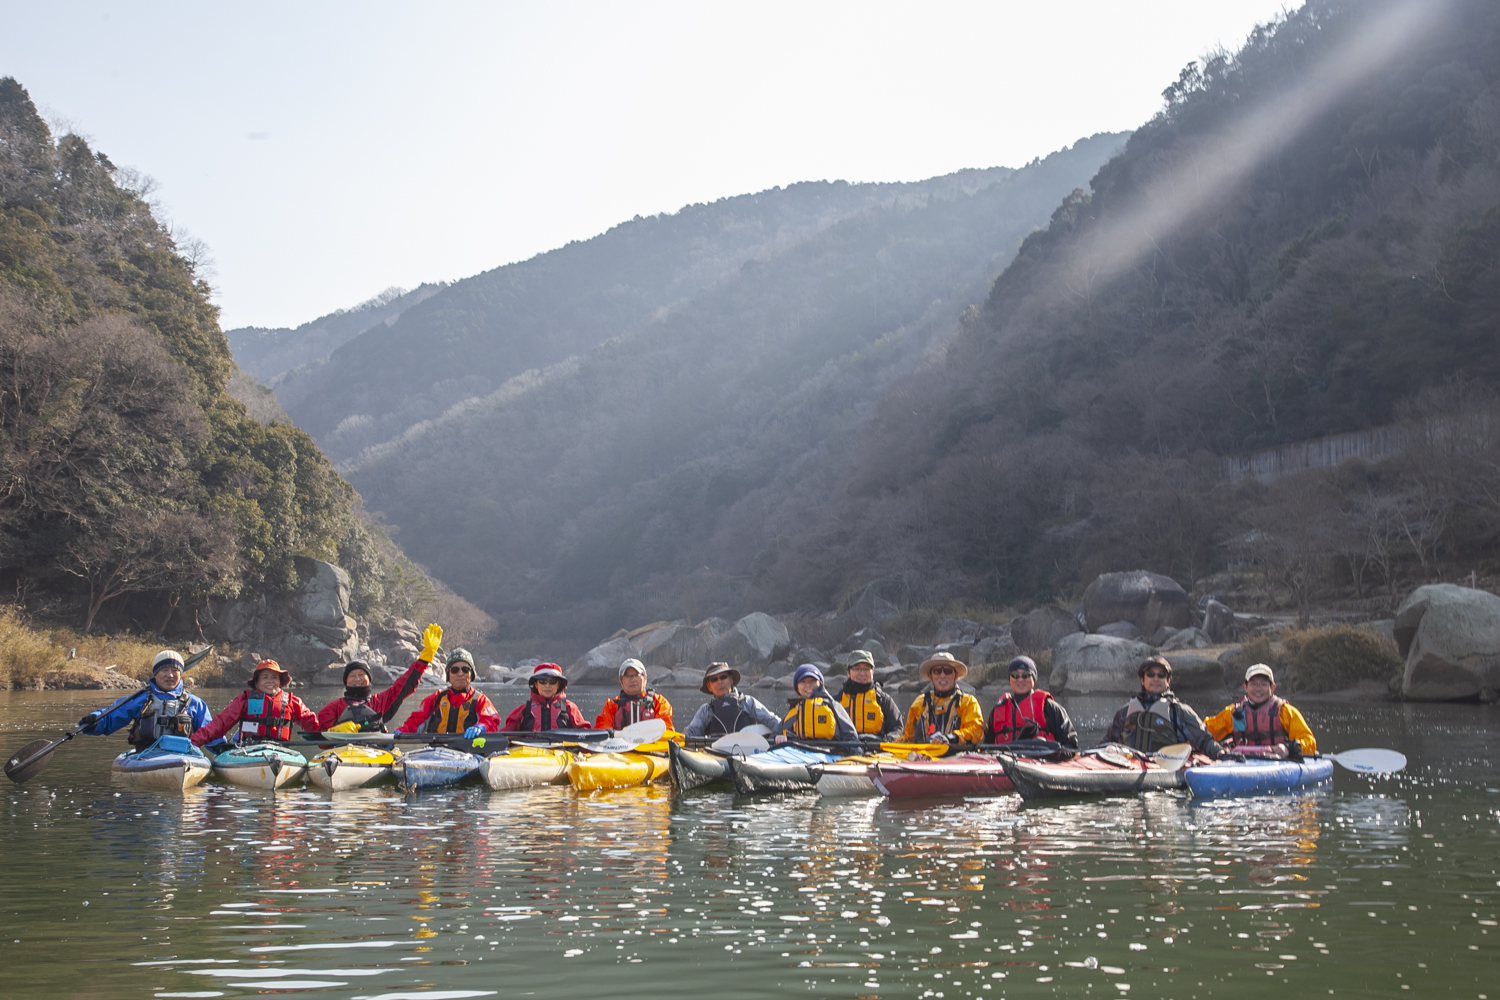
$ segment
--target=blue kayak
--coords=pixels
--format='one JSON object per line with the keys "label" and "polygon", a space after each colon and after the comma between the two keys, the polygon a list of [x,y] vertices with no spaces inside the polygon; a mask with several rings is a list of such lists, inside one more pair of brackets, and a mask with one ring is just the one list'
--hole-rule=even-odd
{"label": "blue kayak", "polygon": [[429,746],[405,754],[392,766],[392,772],[403,789],[408,792],[424,789],[444,787],[456,784],[476,774],[483,763],[482,758],[472,753],[441,746]]}
{"label": "blue kayak", "polygon": [[817,786],[807,765],[829,763],[837,759],[837,755],[785,746],[746,757],[732,756],[728,758],[730,774],[738,793],[742,795],[782,791],[812,791]]}
{"label": "blue kayak", "polygon": [[1329,758],[1309,757],[1300,762],[1287,760],[1248,760],[1244,762],[1222,761],[1207,765],[1190,767],[1183,770],[1187,786],[1195,797],[1248,796],[1318,785],[1331,780],[1335,763]]}
{"label": "blue kayak", "polygon": [[165,789],[182,790],[199,784],[210,772],[212,761],[204,752],[185,737],[173,735],[163,735],[147,747],[122,753],[113,761],[112,770],[114,775],[136,786]]}

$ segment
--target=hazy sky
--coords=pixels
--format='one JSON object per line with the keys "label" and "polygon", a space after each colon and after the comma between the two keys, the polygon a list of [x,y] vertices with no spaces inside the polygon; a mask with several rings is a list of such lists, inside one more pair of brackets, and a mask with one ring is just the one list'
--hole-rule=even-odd
{"label": "hazy sky", "polygon": [[0,75],[15,75],[51,122],[79,131],[115,161],[156,177],[164,215],[212,247],[223,325],[293,325],[369,297],[387,286],[463,277],[598,233],[625,219],[802,180],[911,180],[968,167],[1023,164],[1090,133],[1131,129],[1152,115],[1183,64],[1218,46],[1236,50],[1254,25],[1276,16],[1286,5],[1268,0],[930,3],[335,3],[25,3],[0,0]]}

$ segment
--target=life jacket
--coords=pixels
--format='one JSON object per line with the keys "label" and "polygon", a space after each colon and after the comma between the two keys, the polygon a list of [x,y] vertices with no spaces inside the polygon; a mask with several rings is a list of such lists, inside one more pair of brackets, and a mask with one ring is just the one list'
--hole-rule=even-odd
{"label": "life jacket", "polygon": [[186,712],[188,703],[186,692],[180,695],[164,694],[152,684],[148,684],[148,699],[140,713],[132,722],[127,738],[129,743],[138,747],[147,747],[162,735],[189,735],[181,723],[180,716]]}
{"label": "life jacket", "polygon": [[562,727],[557,724],[563,721],[570,721],[567,708],[571,703],[564,697],[558,697],[556,701],[549,703],[543,703],[531,697],[524,706],[519,721],[520,731],[548,731]]}
{"label": "life jacket", "polygon": [[851,690],[851,685],[846,683],[838,699],[852,719],[857,733],[864,734],[882,734],[887,727],[887,720],[878,698],[879,689],[873,683],[866,690]]}
{"label": "life jacket", "polygon": [[711,715],[705,726],[706,735],[714,736],[737,732],[745,725],[754,722],[754,714],[744,709],[743,696],[735,692],[725,698],[712,698],[709,703]]}
{"label": "life jacket", "polygon": [[283,689],[270,697],[257,690],[247,691],[245,710],[240,722],[240,736],[255,741],[289,741],[292,737],[291,717],[291,694]]}
{"label": "life jacket", "polygon": [[369,706],[367,700],[353,703],[347,703],[337,719],[337,723],[356,722],[363,730],[371,723],[377,724],[379,728],[383,730],[383,714],[374,710]]}
{"label": "life jacket", "polygon": [[657,699],[655,693],[648,689],[641,696],[632,696],[622,693],[611,700],[615,706],[614,719],[616,728],[624,728],[628,725],[657,717]]}
{"label": "life jacket", "polygon": [[923,709],[918,718],[918,725],[915,735],[919,739],[937,734],[951,735],[961,723],[961,715],[959,708],[963,693],[955,688],[941,707],[937,703],[938,697],[934,691],[930,689],[923,694]]}
{"label": "life jacket", "polygon": [[833,739],[837,730],[836,718],[832,705],[828,699],[822,695],[816,694],[794,703],[783,721],[792,721],[790,732],[802,738],[826,740]]}
{"label": "life jacket", "polygon": [[1024,698],[1018,700],[1014,693],[1008,694],[998,703],[992,713],[992,727],[995,743],[1007,743],[1022,738],[1021,734],[1030,723],[1036,726],[1036,735],[1046,733],[1045,706],[1050,696],[1046,691],[1034,690]]}
{"label": "life jacket", "polygon": [[1133,697],[1126,705],[1126,719],[1123,727],[1122,740],[1128,746],[1146,753],[1154,753],[1164,747],[1182,742],[1177,721],[1176,698],[1168,694],[1157,699],[1147,708],[1140,700],[1139,696]]}
{"label": "life jacket", "polygon": [[437,703],[432,713],[428,717],[423,728],[425,733],[441,733],[458,734],[479,723],[478,712],[476,707],[477,693],[471,688],[466,691],[469,696],[456,705],[450,697],[453,692],[451,688],[445,688],[437,697]]}
{"label": "life jacket", "polygon": [[1281,709],[1285,702],[1279,697],[1273,695],[1260,706],[1253,706],[1245,697],[1237,703],[1232,712],[1233,727],[1232,742],[1238,746],[1269,746],[1278,743],[1292,744],[1281,721]]}

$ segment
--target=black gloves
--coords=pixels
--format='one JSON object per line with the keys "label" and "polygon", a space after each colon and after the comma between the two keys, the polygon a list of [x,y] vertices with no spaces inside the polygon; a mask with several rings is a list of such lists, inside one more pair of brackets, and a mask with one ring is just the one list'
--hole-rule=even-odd
{"label": "black gloves", "polygon": [[94,711],[81,718],[78,723],[79,727],[87,729],[93,727],[102,717],[104,713],[101,711]]}

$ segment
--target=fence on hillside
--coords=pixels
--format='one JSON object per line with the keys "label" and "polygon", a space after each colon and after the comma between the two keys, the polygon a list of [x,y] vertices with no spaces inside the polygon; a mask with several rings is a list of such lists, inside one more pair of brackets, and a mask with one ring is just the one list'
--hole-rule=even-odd
{"label": "fence on hillside", "polygon": [[1221,466],[1224,477],[1231,482],[1249,478],[1269,483],[1282,475],[1310,468],[1331,468],[1350,458],[1378,461],[1395,455],[1407,446],[1407,435],[1402,428],[1388,426],[1362,431],[1341,433],[1291,444],[1266,448],[1221,459]]}

